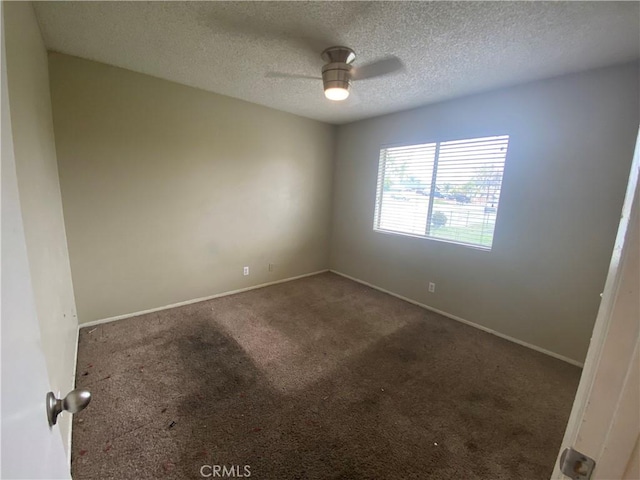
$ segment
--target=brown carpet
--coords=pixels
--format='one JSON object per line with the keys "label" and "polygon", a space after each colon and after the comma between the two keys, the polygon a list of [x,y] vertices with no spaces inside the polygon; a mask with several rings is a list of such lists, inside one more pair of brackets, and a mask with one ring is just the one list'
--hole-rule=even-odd
{"label": "brown carpet", "polygon": [[[77,386],[90,389],[94,397],[88,409],[74,416],[72,468],[74,479],[116,479],[199,478],[202,465],[223,465],[238,478],[249,470],[252,479],[549,479],[581,372],[568,364],[443,317],[331,273],[327,273],[261,289],[80,330]],[[206,466],[203,471],[207,475],[214,471]]]}

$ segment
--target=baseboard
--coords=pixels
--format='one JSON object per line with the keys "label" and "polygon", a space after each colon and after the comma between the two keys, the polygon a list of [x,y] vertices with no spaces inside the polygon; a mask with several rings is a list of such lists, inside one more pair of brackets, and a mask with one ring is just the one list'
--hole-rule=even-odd
{"label": "baseboard", "polygon": [[[518,339],[481,325],[398,294],[357,278],[332,269],[326,269],[253,286],[189,300],[160,307],[87,322],[79,325],[79,329],[89,327],[146,314],[178,307],[209,300],[287,282],[324,273],[328,271],[400,299],[451,319],[473,327],[520,345],[563,361],[575,366],[582,368],[584,364],[573,359]],[[78,340],[76,337],[76,363],[77,361],[77,346]],[[71,445],[71,433],[68,440]]]}
{"label": "baseboard", "polygon": [[575,366],[582,368],[584,364],[565,356],[556,353],[538,346],[531,344],[510,336],[449,313],[432,307],[382,288],[373,284],[367,282],[332,269],[330,269],[331,272],[364,285],[395,297],[451,319],[476,328],[504,339],[547,355],[563,361]]}
{"label": "baseboard", "polygon": [[78,328],[85,328],[124,319],[160,311],[183,306],[235,294],[291,281],[328,272],[328,269],[322,270],[283,279],[225,292],[189,300],[164,306],[146,310],[111,317],[88,322],[80,324]]}

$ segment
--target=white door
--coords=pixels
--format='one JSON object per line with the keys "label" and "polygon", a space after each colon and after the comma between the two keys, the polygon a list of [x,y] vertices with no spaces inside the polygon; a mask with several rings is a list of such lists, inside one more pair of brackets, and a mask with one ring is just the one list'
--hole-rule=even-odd
{"label": "white door", "polygon": [[49,429],[45,408],[45,396],[50,388],[41,342],[39,326],[35,311],[35,302],[30,279],[22,219],[18,193],[8,99],[3,20],[0,13],[0,26],[2,42],[1,93],[2,116],[1,131],[1,273],[1,436],[0,475],[1,479],[38,478],[71,478],[59,429]]}
{"label": "white door", "polygon": [[[640,479],[640,460],[638,451],[640,442],[640,263],[640,222],[638,180],[640,169],[640,138],[639,134],[633,161],[619,228],[602,299],[580,383],[561,449],[571,447],[596,461],[596,465],[591,478],[595,480]],[[557,463],[552,478],[563,479]]]}

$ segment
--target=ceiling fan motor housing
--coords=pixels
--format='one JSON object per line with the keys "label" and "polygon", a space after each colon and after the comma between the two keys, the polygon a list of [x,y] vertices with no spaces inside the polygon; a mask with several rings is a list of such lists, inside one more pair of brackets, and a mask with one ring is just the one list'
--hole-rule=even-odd
{"label": "ceiling fan motor housing", "polygon": [[350,64],[336,62],[334,63],[329,63],[322,68],[322,75],[324,87],[325,90],[332,88],[340,88],[348,90],[351,83],[351,71],[353,67]]}
{"label": "ceiling fan motor housing", "polygon": [[328,63],[322,67],[322,74],[324,89],[337,88],[349,90],[351,83],[351,75],[353,67],[351,64],[355,58],[355,53],[351,48],[338,46],[327,48],[322,54],[322,58]]}

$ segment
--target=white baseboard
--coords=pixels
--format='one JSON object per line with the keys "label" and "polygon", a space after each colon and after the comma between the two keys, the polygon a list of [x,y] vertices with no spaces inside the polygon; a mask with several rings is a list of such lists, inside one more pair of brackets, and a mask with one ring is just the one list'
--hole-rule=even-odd
{"label": "white baseboard", "polygon": [[424,304],[382,288],[378,286],[340,272],[335,270],[330,269],[331,272],[374,289],[390,295],[451,319],[476,328],[504,339],[547,355],[566,362],[572,365],[582,368],[584,364],[570,358],[545,349],[499,332],[489,328]]}
{"label": "white baseboard", "polygon": [[[463,323],[512,342],[558,359],[566,362],[572,365],[582,368],[584,364],[575,360],[543,348],[526,342],[449,313],[395,293],[370,283],[332,269],[327,269],[253,286],[189,300],[160,307],[102,319],[79,324],[79,329],[84,328],[164,310],[209,300],[291,281],[323,273],[330,271],[336,274],[413,304],[456,321]],[[77,340],[76,342],[76,363],[77,361]],[[71,434],[68,441],[71,442]]]}
{"label": "white baseboard", "polygon": [[124,319],[160,311],[187,305],[226,296],[274,285],[324,273],[330,271],[327,269],[322,270],[274,281],[234,290],[189,300],[151,309],[130,313],[83,323],[79,325],[79,328],[85,328]]}

